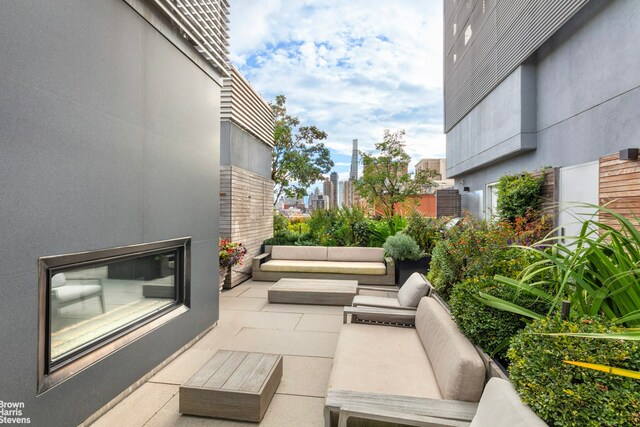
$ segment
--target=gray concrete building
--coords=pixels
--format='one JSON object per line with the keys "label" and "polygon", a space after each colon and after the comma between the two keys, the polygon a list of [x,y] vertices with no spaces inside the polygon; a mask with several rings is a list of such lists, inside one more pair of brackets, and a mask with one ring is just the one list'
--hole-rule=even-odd
{"label": "gray concrete building", "polygon": [[[0,204],[2,211],[0,222],[0,401],[21,404],[21,418],[36,426],[70,426],[82,423],[141,379],[147,378],[158,366],[215,324],[219,317],[217,253],[219,212],[220,154],[220,96],[226,69],[227,0],[215,2],[209,12],[193,9],[193,1],[185,0],[173,10],[167,1],[102,0],[95,2],[69,0],[49,2],[3,2],[0,20]],[[195,32],[190,28],[201,22],[219,22],[218,27]]]}
{"label": "gray concrete building", "polygon": [[573,201],[599,202],[599,159],[623,149],[637,147],[640,133],[640,48],[637,41],[640,36],[640,2],[629,0],[608,1],[598,0],[540,2],[496,0],[444,1],[444,60],[445,126],[447,150],[447,177],[454,178],[463,198],[463,206],[476,216],[489,216],[495,213],[495,184],[503,174],[540,170],[545,167],[557,168],[557,200],[564,204]]}

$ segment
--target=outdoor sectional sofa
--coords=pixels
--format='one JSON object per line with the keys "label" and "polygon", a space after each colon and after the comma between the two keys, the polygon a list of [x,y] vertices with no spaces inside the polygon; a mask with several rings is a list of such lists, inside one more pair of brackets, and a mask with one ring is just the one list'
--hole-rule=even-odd
{"label": "outdoor sectional sofa", "polygon": [[264,281],[277,281],[283,278],[296,278],[350,280],[357,280],[359,284],[395,286],[395,266],[392,258],[384,258],[384,250],[380,248],[350,247],[298,246],[272,246],[271,251],[252,258],[252,274],[253,280]]}
{"label": "outdoor sectional sofa", "polygon": [[[357,323],[343,324],[339,337],[329,382],[325,410],[325,425],[346,425],[347,417],[353,417],[415,425],[472,426],[486,427],[493,426],[546,426],[528,407],[522,403],[509,383],[493,386],[483,395],[488,374],[483,360],[473,344],[460,332],[448,313],[434,297],[423,297],[419,303],[415,319],[415,329]],[[408,423],[412,419],[425,421],[423,423]],[[441,419],[431,424],[429,419]],[[479,407],[481,396],[485,402]]]}

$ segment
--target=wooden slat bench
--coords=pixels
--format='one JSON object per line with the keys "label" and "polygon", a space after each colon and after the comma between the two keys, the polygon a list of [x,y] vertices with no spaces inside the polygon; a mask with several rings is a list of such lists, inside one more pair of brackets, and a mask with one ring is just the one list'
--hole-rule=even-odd
{"label": "wooden slat bench", "polygon": [[179,389],[179,412],[185,414],[257,422],[261,421],[276,390],[282,378],[282,355],[220,350],[190,379]]}

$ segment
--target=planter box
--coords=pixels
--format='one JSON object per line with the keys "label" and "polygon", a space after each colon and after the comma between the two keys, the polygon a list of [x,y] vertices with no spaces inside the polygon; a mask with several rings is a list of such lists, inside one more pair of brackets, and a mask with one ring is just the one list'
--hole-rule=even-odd
{"label": "planter box", "polygon": [[427,256],[415,261],[395,261],[395,277],[397,285],[401,287],[405,282],[414,272],[418,272],[422,274],[426,274],[429,269],[431,256]]}

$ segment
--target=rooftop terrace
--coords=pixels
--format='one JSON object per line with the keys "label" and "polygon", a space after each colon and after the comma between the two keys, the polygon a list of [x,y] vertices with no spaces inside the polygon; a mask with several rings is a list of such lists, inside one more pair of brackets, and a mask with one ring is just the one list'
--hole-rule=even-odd
{"label": "rooftop terrace", "polygon": [[[325,395],[339,331],[342,324],[342,307],[286,304],[270,304],[267,300],[267,290],[273,283],[250,280],[232,289],[223,292],[220,299],[220,319],[217,325],[196,343],[91,425],[98,427],[117,426],[133,427],[184,426],[232,426],[256,424],[181,415],[178,411],[178,396],[179,386],[190,378],[200,367],[220,349],[284,354],[284,371],[282,380],[260,426],[322,426]],[[386,293],[364,290],[362,294],[381,295]]]}

